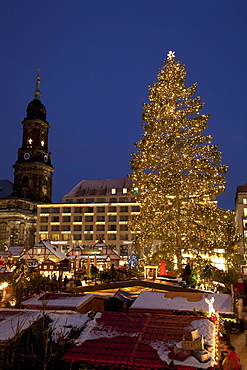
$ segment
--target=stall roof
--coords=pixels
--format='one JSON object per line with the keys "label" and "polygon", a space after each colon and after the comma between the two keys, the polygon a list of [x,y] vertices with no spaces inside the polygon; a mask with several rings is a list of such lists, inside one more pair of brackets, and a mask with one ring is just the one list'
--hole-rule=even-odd
{"label": "stall roof", "polygon": [[96,297],[99,298],[106,299],[106,297],[98,296],[100,295],[95,296],[94,294],[83,294],[85,295],[79,294],[69,293],[63,292],[65,293],[44,293],[37,295],[22,302],[22,307],[27,308],[44,309],[59,309],[74,310],[78,310],[84,305],[94,298]]}
{"label": "stall roof", "polygon": [[[215,349],[215,324],[209,319],[196,316],[189,316],[165,315],[138,313],[105,312],[102,314],[97,314],[92,322],[90,322],[81,334],[81,343],[76,347],[70,348],[63,357],[64,360],[72,362],[77,361],[96,365],[141,370],[148,369],[163,369],[168,367],[172,360],[169,356],[174,346],[181,344],[185,328],[191,325],[199,331],[199,334],[205,336],[205,343]],[[189,354],[182,361],[173,359],[173,362],[177,369],[200,368],[208,368],[213,366],[214,362],[214,351],[212,351],[210,360],[206,363],[201,363],[194,357]]]}
{"label": "stall roof", "polygon": [[208,311],[208,304],[204,299],[214,299],[213,305],[215,310],[219,313],[232,314],[232,300],[230,294],[218,294],[203,292],[163,292],[165,293],[158,292],[142,291],[135,301],[131,307],[131,311],[138,310],[145,310],[145,312],[149,312],[155,310],[164,311],[168,310],[187,311],[200,311],[198,310]]}

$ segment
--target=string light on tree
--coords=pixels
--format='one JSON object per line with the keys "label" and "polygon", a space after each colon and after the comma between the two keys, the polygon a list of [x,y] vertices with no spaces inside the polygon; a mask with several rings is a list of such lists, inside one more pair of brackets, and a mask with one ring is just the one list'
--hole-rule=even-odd
{"label": "string light on tree", "polygon": [[175,255],[179,269],[182,265],[182,252],[196,256],[203,252],[214,254],[215,248],[223,248],[235,245],[237,237],[233,224],[233,212],[217,209],[216,197],[222,193],[225,189],[227,166],[221,164],[221,154],[216,145],[212,144],[212,135],[204,135],[209,115],[199,113],[204,105],[199,96],[195,96],[197,83],[185,88],[186,68],[176,60],[174,51],[170,50],[153,86],[149,86],[149,103],[144,103],[143,124],[144,133],[140,141],[135,144],[137,152],[132,154],[133,160],[131,161],[133,188],[133,193],[140,205],[140,214],[132,218],[131,225],[132,231],[138,235],[135,245],[136,250],[140,252],[146,246],[153,246],[158,240],[159,248],[153,255],[153,264],[162,261],[173,261]]}

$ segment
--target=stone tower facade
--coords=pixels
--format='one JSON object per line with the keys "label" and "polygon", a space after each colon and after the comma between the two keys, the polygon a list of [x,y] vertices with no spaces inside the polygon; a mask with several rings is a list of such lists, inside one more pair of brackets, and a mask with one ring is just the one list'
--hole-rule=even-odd
{"label": "stone tower facade", "polygon": [[48,134],[50,126],[46,120],[46,110],[40,99],[40,79],[37,75],[36,85],[36,89],[34,93],[35,98],[28,104],[27,111],[27,115],[22,122],[23,128],[22,146],[18,151],[18,158],[16,162],[13,166],[15,170],[14,175],[14,189],[13,196],[37,202],[47,203],[51,203],[52,199],[52,178],[54,169],[51,163],[51,155],[48,149]]}
{"label": "stone tower facade", "polygon": [[14,185],[9,181],[0,181],[0,250],[6,249],[11,246],[24,246],[29,247],[35,244],[35,238],[37,222],[37,204],[51,203],[52,195],[52,178],[54,169],[51,163],[51,155],[48,150],[48,134],[50,126],[46,120],[46,110],[40,99],[40,79],[38,75],[36,82],[36,89],[34,93],[34,99],[28,104],[26,118],[22,121],[23,129],[22,145],[18,152],[18,157],[16,162],[13,166],[15,170],[14,175]]}

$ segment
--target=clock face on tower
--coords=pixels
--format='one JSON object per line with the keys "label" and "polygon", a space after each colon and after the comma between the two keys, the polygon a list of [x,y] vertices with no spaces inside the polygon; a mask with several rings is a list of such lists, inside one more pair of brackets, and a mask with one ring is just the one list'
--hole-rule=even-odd
{"label": "clock face on tower", "polygon": [[48,162],[48,156],[46,155],[44,155],[44,161],[47,162]]}
{"label": "clock face on tower", "polygon": [[30,158],[30,154],[29,153],[25,153],[24,155],[24,159],[27,160]]}

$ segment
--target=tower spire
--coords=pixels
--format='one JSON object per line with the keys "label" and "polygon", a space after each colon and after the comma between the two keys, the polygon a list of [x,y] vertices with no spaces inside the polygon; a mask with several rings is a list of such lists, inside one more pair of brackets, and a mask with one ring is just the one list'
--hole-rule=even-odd
{"label": "tower spire", "polygon": [[40,76],[39,74],[40,70],[41,69],[37,68],[38,72],[36,79],[36,90],[34,91],[34,95],[35,99],[41,100],[40,99],[41,95],[40,88]]}

